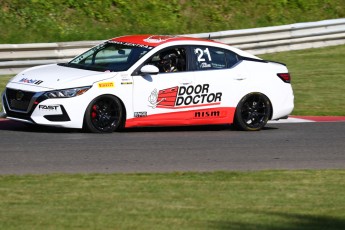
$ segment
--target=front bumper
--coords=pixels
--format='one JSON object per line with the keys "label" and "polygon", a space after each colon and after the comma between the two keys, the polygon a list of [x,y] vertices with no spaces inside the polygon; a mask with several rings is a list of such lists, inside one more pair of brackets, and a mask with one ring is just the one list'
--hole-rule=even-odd
{"label": "front bumper", "polygon": [[[73,123],[68,111],[75,110],[76,105],[78,105],[78,102],[76,102],[75,98],[53,99],[48,99],[43,96],[43,92],[31,92],[16,90],[7,88],[5,92],[2,96],[3,106],[4,111],[6,114],[7,118],[19,121],[30,123],[43,125],[47,125],[59,127],[76,128],[82,128],[83,114],[74,113],[75,120]],[[16,98],[17,91],[19,91],[21,95]]]}

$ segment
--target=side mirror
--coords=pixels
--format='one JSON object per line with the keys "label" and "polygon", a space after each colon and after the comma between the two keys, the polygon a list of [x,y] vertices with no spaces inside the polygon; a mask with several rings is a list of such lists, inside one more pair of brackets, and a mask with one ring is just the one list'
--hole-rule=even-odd
{"label": "side mirror", "polygon": [[146,65],[144,66],[140,69],[140,72],[143,74],[158,74],[159,72],[159,71],[158,67],[157,67],[153,65]]}

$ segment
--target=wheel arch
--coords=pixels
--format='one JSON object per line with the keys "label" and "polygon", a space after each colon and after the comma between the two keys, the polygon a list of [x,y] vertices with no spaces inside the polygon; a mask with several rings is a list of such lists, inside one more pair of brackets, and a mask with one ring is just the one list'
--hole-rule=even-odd
{"label": "wheel arch", "polygon": [[265,93],[261,91],[253,91],[249,92],[243,93],[241,97],[239,97],[239,99],[236,105],[235,113],[239,104],[243,99],[249,95],[254,94],[261,94],[265,96],[266,96],[269,101],[271,111],[270,112],[269,119],[272,119],[274,108],[273,109],[273,104],[270,98],[267,94],[268,93]]}
{"label": "wheel arch", "polygon": [[[272,103],[270,99],[265,93],[258,91],[253,91],[245,94],[241,97],[236,106],[234,118],[233,123],[235,126],[241,130],[259,130],[265,126],[267,121],[271,119],[273,115],[273,107]],[[240,122],[238,121],[243,119],[239,119],[239,113],[242,113],[241,110],[242,107],[245,102],[250,98],[255,95],[264,96],[265,100],[266,101],[268,102],[269,108],[267,116],[266,121],[262,127],[258,129],[254,128],[248,128],[243,126],[243,122],[241,120]],[[257,113],[257,109],[255,109],[255,113]],[[266,102],[264,103],[267,104]]]}
{"label": "wheel arch", "polygon": [[87,106],[84,112],[83,118],[83,122],[82,129],[86,130],[86,120],[87,112],[89,105],[96,101],[97,100],[103,97],[111,97],[115,98],[119,101],[122,111],[122,113],[121,124],[119,128],[120,130],[124,128],[127,118],[127,109],[125,105],[125,104],[121,98],[116,95],[109,93],[105,93],[107,94],[102,94],[98,95],[90,100],[90,101]]}

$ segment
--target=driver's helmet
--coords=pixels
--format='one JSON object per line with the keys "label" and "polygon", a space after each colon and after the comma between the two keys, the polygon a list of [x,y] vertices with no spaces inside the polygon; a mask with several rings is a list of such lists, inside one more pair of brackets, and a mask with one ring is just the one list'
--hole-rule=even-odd
{"label": "driver's helmet", "polygon": [[164,51],[158,56],[160,56],[160,60],[159,67],[163,72],[176,72],[177,70],[178,56],[176,51],[174,50],[167,50],[169,51]]}

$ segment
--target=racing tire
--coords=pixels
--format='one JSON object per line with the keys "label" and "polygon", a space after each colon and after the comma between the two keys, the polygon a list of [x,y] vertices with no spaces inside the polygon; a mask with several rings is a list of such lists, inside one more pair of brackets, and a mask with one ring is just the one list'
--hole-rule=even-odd
{"label": "racing tire", "polygon": [[238,104],[236,110],[234,120],[234,125],[238,130],[247,131],[257,131],[262,129],[270,118],[272,111],[271,103],[266,95],[259,93],[250,93],[242,98]]}
{"label": "racing tire", "polygon": [[94,99],[88,106],[85,113],[84,120],[84,129],[91,132],[96,133],[109,133],[120,130],[124,125],[124,110],[121,101],[117,97],[110,95],[103,95]]}

